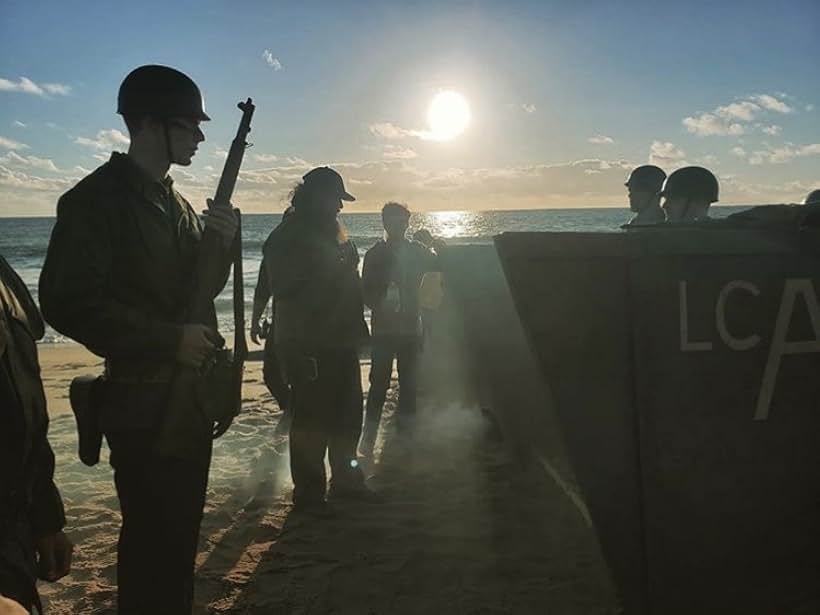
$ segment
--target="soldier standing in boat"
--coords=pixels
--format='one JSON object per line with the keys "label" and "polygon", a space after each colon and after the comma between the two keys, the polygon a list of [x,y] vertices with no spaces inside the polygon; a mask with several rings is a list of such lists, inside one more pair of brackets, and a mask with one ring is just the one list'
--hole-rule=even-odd
{"label": "soldier standing in boat", "polygon": [[[356,448],[361,431],[363,398],[359,359],[360,348],[367,341],[368,333],[364,318],[358,253],[338,217],[344,202],[356,200],[345,189],[341,175],[329,167],[319,167],[308,172],[294,189],[291,202],[295,212],[271,233],[264,252],[270,290],[275,298],[274,337],[287,382],[292,390],[293,418],[290,431],[290,453],[294,508],[297,513],[324,518],[333,512],[326,499],[362,498],[370,495],[357,459]],[[329,493],[326,485],[325,454],[329,457],[332,475]]]}
{"label": "soldier standing in boat", "polygon": [[667,222],[675,223],[684,222],[690,222],[708,219],[708,211],[712,203],[718,201],[719,193],[719,184],[715,175],[707,169],[697,166],[689,166],[678,169],[669,175],[664,183],[661,194],[664,198],[663,208],[666,213]]}
{"label": "soldier standing in boat", "polygon": [[45,396],[42,385],[36,343],[44,335],[44,322],[25,284],[0,255],[0,594],[21,605],[28,614],[33,608],[42,609],[36,587],[37,577],[52,582],[68,574],[70,570],[73,546],[63,531],[65,520],[62,499],[53,481],[54,469],[54,455],[47,439],[48,419]]}
{"label": "soldier standing in boat", "polygon": [[[46,321],[105,360],[105,378],[99,394],[99,424],[108,442],[122,516],[117,565],[119,613],[191,613],[193,600],[193,571],[210,463],[210,440],[193,459],[169,458],[156,450],[161,422],[172,409],[165,404],[178,366],[201,369],[221,341],[216,330],[216,311],[211,311],[210,326],[185,321],[195,284],[203,285],[196,291],[214,297],[224,288],[230,265],[230,249],[238,224],[230,208],[209,208],[203,226],[190,204],[176,191],[168,172],[171,163],[187,167],[204,137],[199,123],[208,120],[199,87],[187,76],[173,68],[152,65],[137,68],[126,77],[119,90],[118,107],[130,135],[128,154],[113,153],[110,159],[60,198],[54,227],[40,281],[40,301]],[[214,234],[225,255],[217,271],[198,271],[198,250],[205,233]]]}
{"label": "soldier standing in boat", "polygon": [[633,169],[624,185],[627,187],[630,206],[630,210],[637,215],[623,228],[628,228],[661,223],[666,220],[666,216],[660,205],[661,191],[667,174],[656,165],[643,165]]}

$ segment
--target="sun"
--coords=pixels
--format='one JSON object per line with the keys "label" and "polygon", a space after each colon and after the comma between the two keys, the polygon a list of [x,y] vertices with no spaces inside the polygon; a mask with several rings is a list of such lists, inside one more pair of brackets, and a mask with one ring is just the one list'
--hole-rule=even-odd
{"label": "sun", "polygon": [[471,114],[468,102],[462,95],[454,90],[440,91],[432,100],[427,111],[427,119],[429,131],[428,135],[431,140],[450,141],[465,131],[471,121]]}

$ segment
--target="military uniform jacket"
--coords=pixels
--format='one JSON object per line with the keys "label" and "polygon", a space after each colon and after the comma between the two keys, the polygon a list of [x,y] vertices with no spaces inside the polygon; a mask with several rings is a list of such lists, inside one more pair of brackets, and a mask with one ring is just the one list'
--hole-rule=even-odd
{"label": "military uniform jacket", "polygon": [[[175,357],[196,285],[201,283],[210,297],[215,297],[224,286],[230,267],[229,250],[224,250],[224,262],[217,271],[199,271],[197,266],[202,226],[192,207],[174,188],[169,178],[162,182],[153,181],[126,154],[114,153],[109,160],[59,199],[56,219],[38,289],[44,317],[52,326],[106,360],[106,372],[114,390],[115,403],[103,403],[102,429],[143,428],[154,426],[175,367]],[[215,313],[211,304],[207,324],[217,327]]]}
{"label": "military uniform jacket", "polygon": [[29,584],[32,597],[36,596],[35,587],[36,572],[34,558],[35,538],[60,531],[65,524],[62,500],[53,482],[54,456],[47,439],[48,419],[35,341],[43,336],[44,326],[36,306],[24,284],[4,259],[0,256],[0,575],[11,574]]}

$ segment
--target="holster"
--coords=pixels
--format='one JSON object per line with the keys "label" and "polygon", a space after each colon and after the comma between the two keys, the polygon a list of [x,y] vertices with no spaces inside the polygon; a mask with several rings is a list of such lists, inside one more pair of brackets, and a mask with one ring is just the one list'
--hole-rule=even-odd
{"label": "holster", "polygon": [[241,387],[243,371],[243,364],[235,360],[233,351],[226,349],[220,349],[214,357],[201,382],[200,401],[207,419],[215,423],[223,423],[232,419],[239,414],[241,402]]}
{"label": "holster", "polygon": [[104,380],[102,376],[83,375],[72,380],[69,390],[69,399],[76,422],[79,442],[78,449],[80,459],[86,466],[94,466],[99,462],[102,439],[102,433],[100,425],[100,415],[99,392]]}

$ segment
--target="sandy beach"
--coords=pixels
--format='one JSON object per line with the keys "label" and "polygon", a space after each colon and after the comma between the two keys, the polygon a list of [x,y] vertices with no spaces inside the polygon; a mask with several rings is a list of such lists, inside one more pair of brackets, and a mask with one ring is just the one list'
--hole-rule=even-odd
{"label": "sandy beach", "polygon": [[[273,434],[281,412],[263,385],[260,361],[248,362],[242,413],[227,434],[216,443],[197,565],[195,613],[348,613],[352,614],[413,613],[489,613],[614,614],[621,611],[591,528],[560,489],[536,468],[524,473],[509,461],[501,445],[487,437],[487,424],[476,407],[422,398],[420,428],[411,447],[392,438],[392,420],[396,391],[391,389],[374,458],[365,464],[370,484],[382,494],[382,502],[344,505],[335,519],[311,522],[291,515],[287,438]],[[41,345],[40,355],[51,418],[50,437],[57,459],[56,480],[65,498],[69,533],[76,546],[73,574],[54,585],[40,585],[49,613],[59,615],[115,613],[115,558],[119,513],[106,451],[100,464],[88,469],[77,460],[74,422],[68,406],[68,384],[75,375],[99,372],[101,361],[77,345]],[[363,379],[366,385],[368,362],[363,362]]]}

